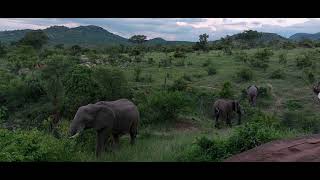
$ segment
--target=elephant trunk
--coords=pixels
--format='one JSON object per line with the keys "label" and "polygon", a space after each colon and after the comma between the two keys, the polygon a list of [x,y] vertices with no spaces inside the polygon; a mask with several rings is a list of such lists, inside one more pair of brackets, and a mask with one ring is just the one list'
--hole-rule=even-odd
{"label": "elephant trunk", "polygon": [[68,138],[75,138],[80,135],[84,128],[83,127],[78,125],[78,126],[73,125],[75,124],[71,124],[69,133],[70,137]]}

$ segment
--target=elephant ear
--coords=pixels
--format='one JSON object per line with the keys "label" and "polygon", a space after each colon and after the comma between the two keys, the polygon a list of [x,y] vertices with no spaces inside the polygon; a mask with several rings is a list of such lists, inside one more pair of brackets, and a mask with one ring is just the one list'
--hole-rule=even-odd
{"label": "elephant ear", "polygon": [[95,118],[94,126],[96,129],[100,129],[108,127],[113,127],[114,122],[116,117],[115,118],[115,114],[112,109],[106,106],[97,105],[97,109],[98,107]]}

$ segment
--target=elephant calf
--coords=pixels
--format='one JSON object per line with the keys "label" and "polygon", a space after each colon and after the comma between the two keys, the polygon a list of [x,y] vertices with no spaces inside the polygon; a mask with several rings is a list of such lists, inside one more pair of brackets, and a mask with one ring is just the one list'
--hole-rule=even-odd
{"label": "elephant calf", "polygon": [[242,110],[240,104],[236,101],[234,100],[218,99],[214,104],[213,106],[215,119],[216,119],[215,127],[218,127],[218,121],[219,117],[222,117],[227,123],[231,128],[232,126],[232,125],[230,117],[232,113],[232,112],[236,112],[238,115],[238,124],[241,124],[241,118]]}
{"label": "elephant calf", "polygon": [[138,122],[140,118],[138,109],[135,104],[130,101],[126,99],[121,99],[114,101],[101,101],[94,104],[89,104],[85,106],[80,107],[77,112],[70,126],[70,134],[72,139],[77,136],[85,129],[94,128],[97,132],[96,153],[96,157],[100,156],[101,152],[105,150],[105,147],[108,139],[112,134],[114,141],[117,146],[119,142],[119,136],[126,134],[130,134],[131,144],[134,144],[137,133]]}
{"label": "elephant calf", "polygon": [[256,102],[258,94],[258,87],[254,85],[252,85],[247,88],[247,92],[249,100],[249,102],[252,106],[256,106]]}

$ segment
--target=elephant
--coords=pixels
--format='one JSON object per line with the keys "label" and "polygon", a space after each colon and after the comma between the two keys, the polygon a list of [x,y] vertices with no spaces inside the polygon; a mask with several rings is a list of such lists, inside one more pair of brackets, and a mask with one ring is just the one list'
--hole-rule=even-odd
{"label": "elephant", "polygon": [[77,137],[83,130],[92,128],[96,130],[97,134],[96,145],[96,157],[99,157],[105,149],[108,138],[112,136],[114,140],[115,145],[119,145],[119,136],[126,134],[130,134],[130,143],[131,145],[135,144],[135,140],[138,132],[138,125],[140,118],[139,112],[137,106],[132,102],[127,99],[120,99],[113,101],[100,101],[94,104],[90,104],[83,106],[79,107],[70,125],[69,131],[71,138]]}
{"label": "elephant", "polygon": [[218,121],[219,117],[222,117],[227,123],[231,128],[232,126],[232,125],[230,117],[232,113],[232,112],[236,112],[238,115],[238,125],[242,124],[241,123],[242,108],[241,107],[238,101],[234,100],[224,99],[218,99],[218,101],[217,99],[213,105],[214,113],[214,115],[216,120],[215,125],[216,129],[218,126]]}
{"label": "elephant", "polygon": [[256,106],[256,101],[258,94],[258,87],[254,85],[252,85],[247,88],[247,92],[249,100],[249,102],[252,106]]}

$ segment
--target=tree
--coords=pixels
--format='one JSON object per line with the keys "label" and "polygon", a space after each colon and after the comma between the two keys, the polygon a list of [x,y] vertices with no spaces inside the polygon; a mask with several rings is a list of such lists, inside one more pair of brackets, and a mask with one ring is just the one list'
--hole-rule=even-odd
{"label": "tree", "polygon": [[26,68],[33,69],[38,60],[38,56],[35,50],[30,46],[19,46],[10,51],[7,55],[10,68],[14,73],[18,73],[18,71],[22,68]]}
{"label": "tree", "polygon": [[209,50],[208,45],[208,41],[209,35],[205,34],[201,34],[203,35],[199,35],[199,42],[197,42],[194,49],[198,50],[202,50],[207,52]]}
{"label": "tree", "polygon": [[63,104],[64,94],[64,87],[62,81],[64,76],[67,71],[71,66],[72,65],[70,61],[68,61],[67,57],[62,55],[53,55],[46,58],[45,61],[46,67],[41,71],[42,81],[43,79],[42,84],[47,95],[51,101],[53,106],[53,122],[52,122],[54,126],[59,122],[61,115],[61,109]]}
{"label": "tree", "polygon": [[47,35],[41,30],[35,30],[33,31],[27,32],[23,38],[19,41],[18,42],[19,45],[28,45],[33,47],[37,50],[41,49],[43,45],[47,43],[49,39]]}
{"label": "tree", "polygon": [[5,47],[1,42],[0,40],[0,57],[3,57],[6,53]]}
{"label": "tree", "polygon": [[130,42],[138,44],[141,44],[146,41],[147,37],[144,35],[135,35],[129,38],[129,40]]}

